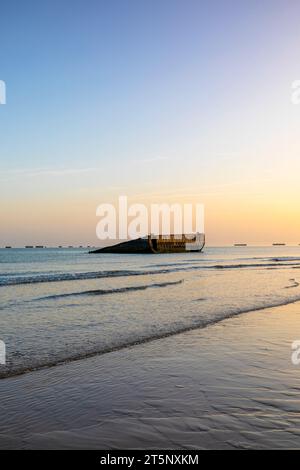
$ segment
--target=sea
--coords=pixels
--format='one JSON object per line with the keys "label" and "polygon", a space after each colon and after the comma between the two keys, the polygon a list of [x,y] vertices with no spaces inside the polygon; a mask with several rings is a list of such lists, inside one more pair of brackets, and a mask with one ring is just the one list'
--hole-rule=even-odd
{"label": "sea", "polygon": [[156,254],[89,254],[87,249],[0,249],[0,340],[6,345],[6,364],[0,366],[0,379],[67,362],[103,354],[200,328],[207,328],[230,317],[271,307],[300,301],[300,246],[283,246],[261,247],[206,247],[202,253]]}

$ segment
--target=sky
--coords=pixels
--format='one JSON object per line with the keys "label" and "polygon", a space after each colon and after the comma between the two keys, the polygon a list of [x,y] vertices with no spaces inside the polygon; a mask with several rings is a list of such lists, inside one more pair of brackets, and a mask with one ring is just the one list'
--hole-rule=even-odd
{"label": "sky", "polygon": [[300,78],[300,2],[296,0],[142,0],[28,0],[24,2],[12,0],[0,3],[0,79],[6,82],[7,103],[0,106],[0,246],[34,244],[58,245],[67,244],[96,244],[97,206],[102,203],[116,202],[119,195],[126,195],[132,203],[203,203],[205,207],[205,224],[208,245],[220,245],[238,242],[258,243],[285,242],[300,243],[300,132],[300,105],[291,104],[292,83]]}

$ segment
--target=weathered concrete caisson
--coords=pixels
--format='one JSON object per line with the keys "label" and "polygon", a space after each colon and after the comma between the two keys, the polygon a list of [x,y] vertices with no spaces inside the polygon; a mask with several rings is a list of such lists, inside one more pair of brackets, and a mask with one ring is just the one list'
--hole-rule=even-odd
{"label": "weathered concrete caisson", "polygon": [[91,251],[90,252],[91,254],[104,253],[131,253],[135,254],[142,253],[164,253],[197,252],[201,252],[205,245],[205,235],[198,233],[193,235],[181,235],[157,236],[150,235],[147,237],[137,239],[124,242],[111,246]]}

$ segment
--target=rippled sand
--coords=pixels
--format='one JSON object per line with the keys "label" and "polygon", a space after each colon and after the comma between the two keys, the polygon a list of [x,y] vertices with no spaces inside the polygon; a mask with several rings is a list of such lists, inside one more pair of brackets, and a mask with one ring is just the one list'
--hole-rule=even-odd
{"label": "rippled sand", "polygon": [[291,343],[300,338],[300,303],[246,314],[222,322],[212,326],[103,355],[0,381],[0,448],[103,448],[107,449],[126,448],[179,448],[200,449],[231,448],[300,448],[300,367],[291,364]]}

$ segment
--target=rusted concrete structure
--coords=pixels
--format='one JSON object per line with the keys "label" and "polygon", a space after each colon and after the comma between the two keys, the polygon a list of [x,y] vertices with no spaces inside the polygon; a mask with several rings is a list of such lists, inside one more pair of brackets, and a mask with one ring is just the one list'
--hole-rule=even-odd
{"label": "rusted concrete structure", "polygon": [[193,235],[176,235],[164,236],[160,235],[158,236],[150,235],[147,237],[120,243],[115,245],[92,251],[90,253],[94,254],[101,253],[161,253],[200,252],[202,251],[205,245],[205,235],[197,233]]}

